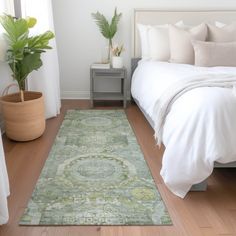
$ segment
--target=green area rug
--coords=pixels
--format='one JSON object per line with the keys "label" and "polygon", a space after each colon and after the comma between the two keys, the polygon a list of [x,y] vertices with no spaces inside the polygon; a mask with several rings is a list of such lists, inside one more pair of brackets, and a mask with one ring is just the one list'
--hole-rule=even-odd
{"label": "green area rug", "polygon": [[70,110],[67,113],[31,198],[20,221],[20,225],[171,225],[171,220],[163,202],[148,168],[134,134],[125,114],[123,110]]}

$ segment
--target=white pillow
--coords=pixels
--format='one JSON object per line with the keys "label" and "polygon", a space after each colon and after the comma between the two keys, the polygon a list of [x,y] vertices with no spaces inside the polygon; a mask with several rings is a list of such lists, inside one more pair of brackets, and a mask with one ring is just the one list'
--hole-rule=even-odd
{"label": "white pillow", "polygon": [[[168,28],[169,24],[159,25],[152,25],[154,26],[149,25],[137,24],[137,27],[139,32],[141,48],[141,55],[142,59],[166,60],[170,59],[169,58],[169,35]],[[185,26],[182,21],[179,21],[174,25],[184,28]],[[159,51],[160,48],[160,53]]]}
{"label": "white pillow", "polygon": [[[184,29],[188,29],[193,27],[194,26],[186,25],[183,20],[179,20],[181,21],[176,22],[174,25],[180,28]],[[168,28],[169,26],[171,24],[168,24]]]}
{"label": "white pillow", "polygon": [[206,67],[219,66],[236,66],[236,42],[227,42],[223,43],[209,42],[196,41],[192,41],[195,53],[195,65],[200,66]]}
{"label": "white pillow", "polygon": [[[229,25],[225,25],[221,24],[220,27],[219,27],[211,25],[207,25],[208,27],[208,34],[207,41],[216,42],[229,42],[236,41],[236,23],[233,23]],[[219,26],[219,24],[217,25]]]}
{"label": "white pillow", "polygon": [[177,63],[190,64],[194,64],[194,50],[192,45],[191,40],[195,39],[196,40],[205,41],[207,34],[207,28],[206,24],[203,23],[188,30],[181,29],[173,25],[170,25],[169,28],[170,49],[170,62]]}
{"label": "white pillow", "polygon": [[195,27],[195,25],[185,24],[185,22],[183,21],[181,21],[180,24],[177,25],[176,23],[175,25],[183,29],[188,30],[194,27]]}
{"label": "white pillow", "polygon": [[148,31],[148,39],[150,59],[162,61],[168,61],[170,57],[169,38],[168,25],[163,27],[157,26],[159,27],[151,26],[150,27]]}
{"label": "white pillow", "polygon": [[[205,22],[203,23],[214,25],[220,28],[224,26],[225,26],[225,24],[221,22],[217,21],[213,21],[215,22]],[[196,24],[192,24],[194,25],[190,24],[185,24],[184,20],[183,22],[182,20],[182,28],[186,29],[190,29],[196,26]]]}
{"label": "white pillow", "polygon": [[139,33],[140,39],[141,51],[141,55],[142,59],[148,59],[150,57],[149,52],[148,36],[147,34],[149,26],[150,25],[137,24],[137,26]]}

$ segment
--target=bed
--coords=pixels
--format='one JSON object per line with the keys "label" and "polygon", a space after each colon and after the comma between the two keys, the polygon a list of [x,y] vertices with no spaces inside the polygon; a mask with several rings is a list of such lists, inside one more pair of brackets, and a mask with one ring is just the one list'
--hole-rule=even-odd
{"label": "bed", "polygon": [[[207,87],[197,88],[190,91],[181,96],[172,106],[166,118],[163,130],[163,137],[162,141],[166,148],[164,154],[161,175],[168,188],[177,196],[184,198],[189,190],[205,190],[207,185],[206,179],[212,172],[214,167],[236,167],[236,125],[233,124],[236,119],[236,111],[233,110],[236,105],[236,95],[234,86],[229,88],[211,87]],[[228,23],[235,21],[235,11],[179,11],[140,9],[136,9],[134,16],[133,47],[132,72],[132,81],[131,90],[132,96],[152,127],[155,128],[155,106],[163,93],[168,88],[183,79],[190,77],[203,76],[207,75],[212,77],[233,76],[236,84],[236,67],[197,67],[192,65],[163,62],[152,60],[140,60],[140,56],[141,52],[139,38],[137,30],[137,23],[149,24],[164,23],[173,23],[179,20],[183,20],[191,24],[196,24],[205,21],[211,21],[216,20]],[[224,114],[216,115],[224,109]],[[198,118],[203,120],[198,122]]]}

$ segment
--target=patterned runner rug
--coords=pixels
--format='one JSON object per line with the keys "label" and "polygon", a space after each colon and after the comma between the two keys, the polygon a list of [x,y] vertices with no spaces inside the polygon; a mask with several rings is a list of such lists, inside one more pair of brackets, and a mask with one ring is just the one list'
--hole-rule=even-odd
{"label": "patterned runner rug", "polygon": [[123,110],[70,110],[67,113],[31,198],[20,221],[20,225],[168,225],[172,224],[170,217],[163,202],[148,168],[134,134],[125,114]]}

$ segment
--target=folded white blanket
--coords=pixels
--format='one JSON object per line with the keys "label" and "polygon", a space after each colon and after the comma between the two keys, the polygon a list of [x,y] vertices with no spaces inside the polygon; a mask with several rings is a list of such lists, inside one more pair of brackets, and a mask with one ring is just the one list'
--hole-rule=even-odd
{"label": "folded white blanket", "polygon": [[203,76],[195,76],[191,78],[184,79],[176,83],[168,88],[156,102],[153,112],[154,116],[155,132],[155,137],[159,146],[161,145],[162,141],[163,129],[167,115],[168,115],[174,102],[184,94],[189,91],[197,88],[204,87],[213,87],[232,88],[236,96],[236,76],[227,74],[214,74],[210,73],[212,74],[207,74]]}

